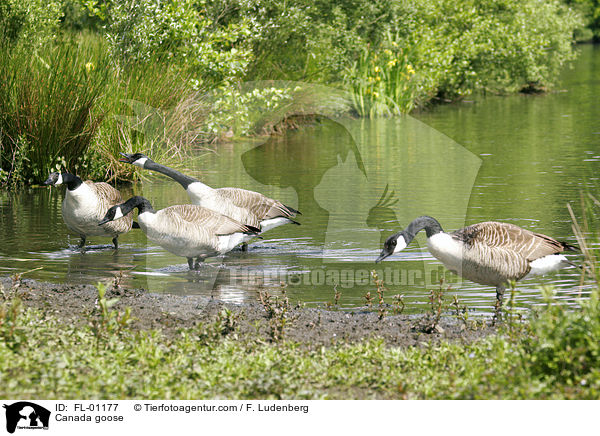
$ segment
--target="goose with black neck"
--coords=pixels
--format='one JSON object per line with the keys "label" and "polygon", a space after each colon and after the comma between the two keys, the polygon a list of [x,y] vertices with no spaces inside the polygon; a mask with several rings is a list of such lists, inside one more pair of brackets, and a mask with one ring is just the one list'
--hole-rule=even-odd
{"label": "goose with black neck", "polygon": [[119,219],[137,208],[139,226],[149,239],[175,255],[187,257],[189,269],[199,269],[200,265],[206,258],[221,255],[230,251],[248,235],[257,236],[259,229],[251,226],[245,225],[228,217],[203,207],[189,204],[172,206],[156,211],[152,206],[149,200],[140,196],[134,196],[125,202],[111,207],[100,222],[100,226]]}
{"label": "goose with black neck", "polygon": [[385,242],[376,263],[406,248],[419,231],[425,230],[427,238],[427,245],[431,254],[440,261],[451,271],[471,281],[496,288],[496,314],[499,315],[506,286],[509,281],[516,281],[530,277],[544,274],[574,265],[562,252],[578,250],[568,243],[558,241],[548,236],[525,229],[512,224],[491,221],[474,224],[450,233],[444,232],[439,222],[430,216],[421,216],[412,221],[405,229],[391,236]]}
{"label": "goose with black neck", "polygon": [[[300,224],[293,219],[301,213],[295,209],[260,193],[239,188],[213,188],[194,178],[183,174],[169,167],[156,163],[148,157],[140,153],[129,154],[121,153],[123,157],[122,162],[126,162],[144,169],[159,172],[171,178],[177,182],[186,190],[192,204],[204,207],[213,211],[229,217],[243,224],[260,229],[260,234],[284,224]],[[249,236],[242,241],[244,245],[253,236]]]}

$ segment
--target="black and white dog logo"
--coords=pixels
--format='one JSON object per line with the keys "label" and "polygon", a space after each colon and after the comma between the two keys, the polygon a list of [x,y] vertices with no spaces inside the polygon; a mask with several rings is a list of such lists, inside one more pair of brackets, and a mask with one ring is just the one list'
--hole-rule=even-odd
{"label": "black and white dog logo", "polygon": [[48,429],[51,412],[43,407],[31,402],[22,401],[3,406],[6,410],[6,428],[9,433],[14,433],[17,428],[22,429]]}

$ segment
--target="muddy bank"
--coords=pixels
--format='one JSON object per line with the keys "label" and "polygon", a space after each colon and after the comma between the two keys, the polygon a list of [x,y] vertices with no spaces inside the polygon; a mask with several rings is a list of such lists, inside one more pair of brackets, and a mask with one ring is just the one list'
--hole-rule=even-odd
{"label": "muddy bank", "polygon": [[[106,298],[119,298],[118,302],[112,309],[121,311],[130,306],[133,319],[133,329],[161,329],[167,337],[175,335],[179,329],[212,323],[227,309],[231,312],[227,317],[235,327],[232,333],[239,339],[261,339],[271,342],[285,319],[284,338],[289,340],[307,344],[328,345],[340,342],[355,342],[370,338],[383,338],[388,345],[403,346],[413,346],[443,340],[469,342],[495,332],[488,322],[473,326],[450,317],[442,317],[437,324],[431,315],[410,316],[406,315],[391,315],[392,309],[381,321],[375,304],[372,311],[360,310],[350,312],[307,308],[288,308],[274,302],[267,308],[261,303],[239,305],[225,304],[217,300],[199,296],[181,296],[150,293],[142,289],[112,288],[107,289]],[[98,314],[97,301],[97,289],[93,286],[56,284],[24,279],[18,282],[10,278],[1,278],[0,282],[7,296],[13,291],[20,297],[25,307],[35,308],[69,322],[83,323]]]}

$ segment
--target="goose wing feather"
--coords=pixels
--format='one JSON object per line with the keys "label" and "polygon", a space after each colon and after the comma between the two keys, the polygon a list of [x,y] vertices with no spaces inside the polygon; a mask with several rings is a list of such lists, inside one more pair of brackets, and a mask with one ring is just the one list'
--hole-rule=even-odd
{"label": "goose wing feather", "polygon": [[110,185],[104,182],[98,182],[86,181],[85,183],[94,191],[98,199],[102,203],[102,207],[106,205],[106,209],[115,205],[122,203],[122,197],[119,191]]}
{"label": "goose wing feather", "polygon": [[453,237],[462,241],[468,246],[479,245],[484,245],[492,249],[503,249],[518,254],[528,261],[532,261],[545,256],[562,252],[573,247],[542,234],[536,233],[509,223],[489,222],[484,222],[468,226],[453,233]]}
{"label": "goose wing feather", "polygon": [[228,199],[238,207],[247,209],[261,221],[264,220],[280,217],[290,218],[296,216],[296,211],[276,200],[270,198],[260,193],[239,188],[220,188],[216,190],[220,193],[219,194]]}
{"label": "goose wing feather", "polygon": [[217,235],[229,235],[235,233],[254,233],[257,229],[243,224],[231,218],[200,206],[186,204],[173,206],[166,208],[161,211],[168,219],[174,223],[181,221],[189,223],[203,228],[209,233]]}
{"label": "goose wing feather", "polygon": [[[84,182],[92,189],[95,194],[98,202],[98,217],[103,217],[107,210],[114,205],[121,204],[123,201],[120,192],[112,186],[104,182],[94,182],[89,180]],[[101,226],[109,233],[115,235],[128,232],[132,227],[132,216],[133,212],[131,212],[121,219],[109,222]]]}

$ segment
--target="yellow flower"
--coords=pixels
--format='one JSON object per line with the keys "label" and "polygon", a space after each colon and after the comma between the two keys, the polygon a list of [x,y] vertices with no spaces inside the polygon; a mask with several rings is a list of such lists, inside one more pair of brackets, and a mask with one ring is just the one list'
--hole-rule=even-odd
{"label": "yellow flower", "polygon": [[91,62],[89,62],[85,64],[85,68],[88,73],[91,71],[93,71],[95,69],[95,65]]}
{"label": "yellow flower", "polygon": [[377,65],[374,69],[375,72],[378,73],[381,71],[380,67],[378,66]]}
{"label": "yellow flower", "polygon": [[393,40],[392,44],[395,48],[396,47],[399,45],[394,41]]}
{"label": "yellow flower", "polygon": [[410,75],[414,75],[415,74],[415,70],[413,68],[409,63],[407,66],[407,70]]}
{"label": "yellow flower", "polygon": [[381,79],[381,77],[380,76],[376,76],[375,80],[378,81],[382,80]]}
{"label": "yellow flower", "polygon": [[390,68],[396,65],[397,63],[397,59],[392,59],[394,60],[390,60],[387,64],[388,68]]}
{"label": "yellow flower", "polygon": [[378,98],[379,94],[377,92],[373,92],[373,96],[376,98]]}
{"label": "yellow flower", "polygon": [[391,50],[387,49],[385,49],[384,52],[386,55],[391,56],[392,54]]}

